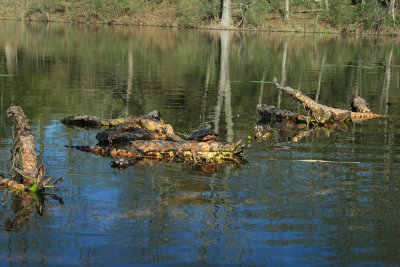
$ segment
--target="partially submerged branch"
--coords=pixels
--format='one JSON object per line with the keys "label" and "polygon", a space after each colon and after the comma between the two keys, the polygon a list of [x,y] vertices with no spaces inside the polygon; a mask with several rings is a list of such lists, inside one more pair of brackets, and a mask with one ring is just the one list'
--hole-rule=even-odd
{"label": "partially submerged branch", "polygon": [[16,123],[16,134],[13,145],[12,153],[13,163],[12,170],[14,173],[16,179],[22,181],[12,181],[3,177],[0,182],[1,184],[6,185],[10,188],[21,191],[27,189],[32,192],[36,192],[44,190],[47,187],[55,187],[64,180],[62,178],[51,184],[49,184],[51,178],[45,180],[45,169],[43,164],[38,167],[36,151],[36,143],[34,139],[33,133],[30,127],[28,119],[20,106],[11,106],[7,109],[6,113],[8,117],[14,116]]}
{"label": "partially submerged branch", "polygon": [[311,111],[313,116],[317,119],[321,114],[325,115],[329,115],[330,119],[334,121],[343,121],[347,119],[350,119],[354,121],[369,119],[380,117],[384,115],[372,113],[354,112],[344,109],[335,108],[320,104],[302,93],[298,90],[296,90],[291,87],[280,85],[275,77],[273,81],[276,87],[280,90],[289,94],[296,99],[302,103],[306,109]]}
{"label": "partially submerged branch", "polygon": [[[12,154],[13,152],[13,168],[19,168],[31,177],[37,178],[38,172],[37,164],[36,147],[36,143],[34,139],[33,133],[30,127],[28,119],[20,106],[11,106],[6,110],[7,117],[14,116],[16,123],[16,135],[14,139]],[[23,178],[23,183],[26,185],[30,185],[34,183],[33,182]]]}

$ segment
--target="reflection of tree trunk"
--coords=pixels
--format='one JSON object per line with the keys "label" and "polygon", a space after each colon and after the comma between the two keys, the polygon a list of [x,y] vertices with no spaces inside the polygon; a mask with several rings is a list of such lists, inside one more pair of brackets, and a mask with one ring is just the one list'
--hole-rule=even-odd
{"label": "reflection of tree trunk", "polygon": [[227,126],[227,140],[228,142],[232,142],[233,140],[233,123],[232,114],[231,95],[231,91],[229,78],[229,69],[227,73],[228,74],[227,78],[229,79],[226,81],[224,90],[225,92],[225,114]]}
{"label": "reflection of tree trunk", "polygon": [[229,65],[229,57],[230,41],[231,33],[228,31],[222,31],[221,34],[221,45],[220,68],[220,74],[218,94],[218,98],[216,107],[215,118],[215,131],[218,132],[220,113],[223,98],[225,97],[225,112],[227,127],[227,140],[231,141],[233,137],[233,124],[232,119],[231,96],[230,88]]}
{"label": "reflection of tree trunk", "polygon": [[266,69],[264,68],[262,79],[260,87],[259,98],[258,100],[258,104],[262,104],[262,100],[264,87],[264,84],[266,76]]}
{"label": "reflection of tree trunk", "polygon": [[6,63],[8,74],[13,74],[15,68],[15,64],[17,60],[17,50],[14,49],[10,43],[6,43],[4,48]]}
{"label": "reflection of tree trunk", "polygon": [[[392,147],[393,133],[393,124],[388,124],[388,119],[389,118],[385,117],[384,128],[385,140],[384,151],[384,180],[388,182],[389,181],[390,165],[390,151]],[[385,75],[383,84],[381,104],[385,106],[385,110],[384,114],[387,115],[388,109],[388,105],[384,104],[389,101],[389,91],[391,76],[391,63],[393,52],[393,45],[391,49],[388,58],[387,56]],[[385,187],[385,191],[390,189],[387,187]]]}
{"label": "reflection of tree trunk", "polygon": [[391,71],[391,63],[393,52],[393,47],[392,47],[388,57],[387,57],[385,74],[384,78],[382,91],[381,98],[381,112],[383,112],[382,109],[383,105],[385,105],[385,112],[384,114],[386,115],[388,110],[388,106],[384,104],[388,102],[389,89],[390,85]]}
{"label": "reflection of tree trunk", "polygon": [[360,90],[361,88],[361,78],[362,68],[362,64],[360,60],[358,61],[357,72],[357,81],[356,81],[357,83],[355,87],[354,96],[360,96],[361,94]]}
{"label": "reflection of tree trunk", "polygon": [[228,27],[230,26],[231,16],[231,9],[232,1],[230,0],[223,0],[223,7],[221,21],[221,25],[224,27]]}
{"label": "reflection of tree trunk", "polygon": [[129,114],[128,107],[129,106],[128,104],[130,97],[132,89],[133,77],[133,69],[134,63],[133,58],[133,54],[132,50],[129,50],[128,55],[128,75],[127,80],[126,99],[126,116],[130,115]]}
{"label": "reflection of tree trunk", "polygon": [[204,91],[203,96],[201,107],[201,112],[200,116],[201,124],[202,128],[208,128],[208,125],[207,127],[205,126],[206,114],[207,99],[208,87],[210,79],[211,74],[209,73],[211,72],[212,56],[210,56],[209,62],[207,66],[206,74],[205,87]]}
{"label": "reflection of tree trunk", "polygon": [[[288,44],[286,39],[283,44],[284,48],[283,52],[282,61],[281,80],[281,84],[284,85],[286,84],[286,70],[287,52],[287,48]],[[280,90],[278,93],[278,97],[277,108],[280,108],[281,101],[281,97],[282,93]]]}
{"label": "reflection of tree trunk", "polygon": [[317,90],[316,94],[315,101],[318,102],[319,95],[320,93],[322,78],[323,70],[326,58],[326,54],[324,54],[321,64],[319,72],[318,82],[317,86]]}

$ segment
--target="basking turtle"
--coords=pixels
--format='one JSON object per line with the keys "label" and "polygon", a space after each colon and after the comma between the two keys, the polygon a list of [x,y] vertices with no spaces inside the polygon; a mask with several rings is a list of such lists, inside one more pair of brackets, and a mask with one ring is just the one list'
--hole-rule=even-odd
{"label": "basking turtle", "polygon": [[190,140],[197,141],[199,142],[213,140],[217,140],[218,137],[218,133],[211,129],[201,129],[196,131],[195,131],[187,138]]}

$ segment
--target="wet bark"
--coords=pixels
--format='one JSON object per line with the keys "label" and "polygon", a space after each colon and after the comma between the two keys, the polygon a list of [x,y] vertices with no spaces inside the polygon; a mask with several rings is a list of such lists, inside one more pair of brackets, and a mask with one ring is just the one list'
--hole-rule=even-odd
{"label": "wet bark", "polygon": [[326,114],[330,114],[330,118],[335,121],[342,121],[348,119],[352,119],[350,120],[356,121],[375,118],[379,117],[383,117],[383,115],[379,114],[372,113],[352,112],[348,110],[335,108],[320,104],[310,98],[299,91],[294,89],[287,86],[283,86],[278,83],[276,78],[274,78],[274,83],[276,87],[280,90],[289,94],[296,99],[302,103],[306,109],[311,111],[312,115],[316,118],[320,116],[321,113]]}
{"label": "wet bark", "polygon": [[[28,119],[24,113],[21,107],[17,106],[11,106],[7,109],[6,113],[8,117],[14,116],[16,123],[16,135],[14,139],[13,147],[12,151],[13,161],[13,167],[14,171],[16,168],[22,170],[26,174],[33,178],[37,178],[38,174],[37,160],[36,149],[36,143],[34,139],[33,133],[30,127]],[[23,181],[24,185],[28,185],[32,184],[32,182],[19,176]]]}

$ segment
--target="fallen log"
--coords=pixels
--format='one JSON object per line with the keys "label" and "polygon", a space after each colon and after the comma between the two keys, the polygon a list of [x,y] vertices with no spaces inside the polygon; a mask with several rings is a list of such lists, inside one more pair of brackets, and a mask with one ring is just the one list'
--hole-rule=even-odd
{"label": "fallen log", "polygon": [[[14,116],[16,123],[16,135],[14,139],[13,147],[12,151],[13,157],[13,169],[19,168],[25,173],[31,177],[37,178],[38,174],[37,160],[36,149],[36,144],[33,133],[29,124],[29,121],[25,114],[20,106],[10,106],[6,111],[7,117]],[[25,185],[30,185],[34,183],[28,179],[24,179],[22,175],[18,175]]]}
{"label": "fallen log", "polygon": [[12,153],[13,163],[12,170],[14,173],[14,178],[18,181],[11,182],[4,178],[2,178],[2,183],[12,189],[21,190],[22,188],[19,184],[23,185],[27,189],[32,192],[42,191],[47,187],[55,187],[65,179],[61,178],[55,182],[47,185],[50,182],[51,178],[45,180],[45,169],[43,163],[38,167],[36,151],[36,143],[34,139],[33,133],[30,127],[28,119],[20,106],[11,106],[7,109],[6,113],[8,117],[14,116],[15,121],[17,122],[16,127],[16,134],[13,145]]}
{"label": "fallen log", "polygon": [[372,112],[368,103],[365,99],[359,96],[356,96],[352,102],[351,105],[351,110],[354,112],[368,113],[372,113]]}
{"label": "fallen log", "polygon": [[379,114],[372,113],[352,112],[348,110],[335,108],[320,104],[302,93],[298,90],[296,90],[287,86],[283,86],[278,83],[275,77],[273,81],[276,87],[280,90],[289,94],[293,97],[299,101],[304,105],[306,109],[311,110],[312,114],[314,117],[320,116],[320,114],[329,114],[330,118],[335,121],[343,121],[347,119],[352,119],[350,120],[356,121],[370,119],[379,117],[383,117],[383,115]]}

